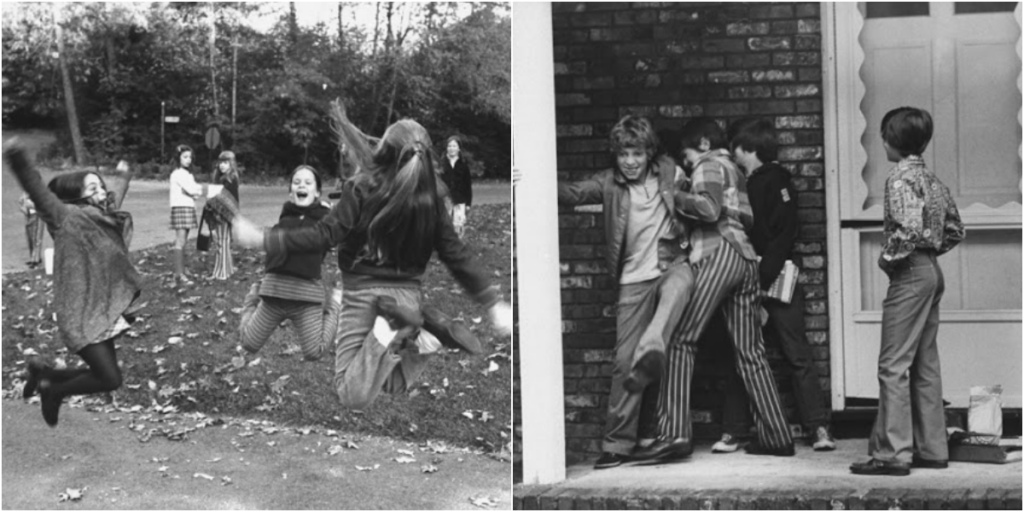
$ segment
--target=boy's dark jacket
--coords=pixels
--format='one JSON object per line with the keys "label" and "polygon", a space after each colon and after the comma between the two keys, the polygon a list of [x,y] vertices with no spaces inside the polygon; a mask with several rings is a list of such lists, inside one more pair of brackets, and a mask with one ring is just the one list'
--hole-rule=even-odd
{"label": "boy's dark jacket", "polygon": [[[302,278],[315,280],[320,278],[323,259],[327,250],[296,252],[288,252],[283,262],[271,262],[269,256],[267,263],[267,272],[271,273],[284,274]],[[277,226],[284,228],[294,228],[314,225],[330,212],[330,208],[319,202],[303,207],[297,205],[290,201],[284,204]]]}
{"label": "boy's dark jacket", "polygon": [[755,222],[748,234],[756,252],[761,258],[759,266],[759,279],[761,288],[767,290],[778,276],[782,269],[786,260],[791,257],[792,250],[799,228],[796,199],[791,183],[791,177],[789,171],[774,162],[764,164],[748,175],[747,184],[748,195]]}
{"label": "boy's dark jacket", "polygon": [[[310,226],[293,229],[272,229],[265,232],[264,244],[269,262],[290,251],[319,251],[338,245],[338,265],[343,273],[343,279],[362,277],[364,282],[375,281],[386,287],[388,282],[420,281],[432,254],[426,255],[409,267],[401,268],[392,263],[361,260],[357,257],[366,245],[366,232],[357,231],[357,224],[365,201],[373,189],[372,178],[369,174],[358,174],[343,184],[339,201],[324,219]],[[485,307],[492,306],[500,300],[497,288],[492,286],[489,279],[455,231],[443,202],[448,191],[438,177],[436,207],[438,220],[433,242],[435,251],[457,281],[477,302]]]}
{"label": "boy's dark jacket", "polygon": [[[625,247],[625,235],[630,205],[628,185],[622,173],[613,168],[596,173],[589,179],[576,182],[558,184],[558,202],[566,205],[603,204],[605,236],[607,245],[605,255],[608,270],[617,280],[620,275]],[[664,264],[674,260],[689,249],[688,233],[684,223],[674,215],[674,192],[685,177],[678,171],[674,161],[666,156],[655,157],[649,169],[658,177],[659,193],[670,213],[672,225],[671,232],[677,236],[678,243],[673,248],[661,244],[658,249],[659,263]]]}

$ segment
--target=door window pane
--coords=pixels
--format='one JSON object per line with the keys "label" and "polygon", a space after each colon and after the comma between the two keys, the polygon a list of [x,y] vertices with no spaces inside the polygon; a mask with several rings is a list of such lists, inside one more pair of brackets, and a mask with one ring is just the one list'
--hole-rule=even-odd
{"label": "door window pane", "polygon": [[866,18],[908,17],[913,16],[929,16],[929,2],[866,2]]}
{"label": "door window pane", "polygon": [[1007,12],[1012,12],[1016,9],[1017,2],[955,2],[954,10],[955,14],[973,14],[984,13]]}

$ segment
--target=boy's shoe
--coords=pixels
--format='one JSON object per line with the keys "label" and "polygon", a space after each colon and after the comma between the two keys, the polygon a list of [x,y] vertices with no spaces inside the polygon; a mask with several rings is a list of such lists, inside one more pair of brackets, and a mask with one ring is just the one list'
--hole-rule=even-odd
{"label": "boy's shoe", "polygon": [[671,440],[665,439],[660,439],[645,449],[636,450],[633,455],[633,460],[650,461],[659,461],[676,460],[690,456],[693,452],[693,445],[691,441],[680,438]]}
{"label": "boy's shoe", "polygon": [[48,367],[36,359],[32,359],[28,362],[27,371],[27,375],[25,384],[23,388],[23,399],[29,399],[36,393],[42,374]]}
{"label": "boy's shoe", "polygon": [[482,353],[482,347],[478,338],[464,326],[450,318],[439,310],[431,306],[422,306],[421,311],[423,318],[423,328],[436,337],[445,347],[456,348],[474,354]]}
{"label": "boy's shoe", "polygon": [[899,476],[906,476],[910,474],[910,467],[907,463],[896,461],[885,461],[872,458],[868,461],[864,462],[856,462],[850,465],[850,469],[852,473],[860,475]]}
{"label": "boy's shoe", "polygon": [[661,376],[666,363],[665,358],[665,353],[661,351],[650,351],[641,356],[633,366],[628,376],[623,385],[626,390],[631,393],[637,393],[641,392],[651,383],[659,380]]}
{"label": "boy's shoe", "polygon": [[931,469],[948,469],[948,460],[932,460],[920,458],[914,454],[910,467],[914,468]]}
{"label": "boy's shoe", "polygon": [[631,459],[628,456],[624,455],[607,452],[603,452],[599,459],[595,462],[594,469],[606,469],[619,466],[625,462],[627,462]]}
{"label": "boy's shoe", "polygon": [[815,451],[833,451],[836,447],[836,443],[827,426],[823,425],[818,426],[813,435],[813,441],[812,446]]}
{"label": "boy's shoe", "polygon": [[746,446],[745,450],[747,454],[756,455],[787,456],[794,456],[795,454],[794,444],[790,443],[781,447],[768,447],[755,440]]}
{"label": "boy's shoe", "polygon": [[732,453],[737,451],[744,443],[739,439],[729,434],[726,433],[722,435],[721,439],[712,446],[712,453]]}

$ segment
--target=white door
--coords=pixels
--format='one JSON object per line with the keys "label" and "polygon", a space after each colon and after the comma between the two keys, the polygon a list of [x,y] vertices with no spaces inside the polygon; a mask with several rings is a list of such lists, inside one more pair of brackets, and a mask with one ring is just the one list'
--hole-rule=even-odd
{"label": "white door", "polygon": [[940,258],[946,282],[939,336],[945,398],[958,408],[967,406],[970,385],[1002,384],[1006,407],[1021,407],[1021,214],[1021,107],[1020,6],[1016,3],[872,3],[834,5],[834,60],[830,60],[835,79],[836,103],[836,182],[839,204],[838,219],[830,219],[832,233],[839,232],[838,251],[829,279],[841,288],[839,315],[841,340],[833,340],[833,358],[841,354],[833,385],[847,405],[855,398],[878,398],[877,359],[881,326],[881,306],[889,281],[875,265],[880,251],[883,187],[887,171],[893,166],[886,159],[879,135],[881,118],[887,110],[901,106],[917,106],[931,112],[936,128],[924,160],[952,191],[967,228],[967,239],[957,248]]}

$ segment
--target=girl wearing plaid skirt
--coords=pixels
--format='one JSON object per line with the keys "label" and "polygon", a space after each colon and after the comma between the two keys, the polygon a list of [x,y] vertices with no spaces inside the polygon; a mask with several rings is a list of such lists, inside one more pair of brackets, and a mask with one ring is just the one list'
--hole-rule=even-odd
{"label": "girl wearing plaid skirt", "polygon": [[16,138],[4,145],[4,158],[20,184],[34,202],[39,216],[46,224],[54,240],[54,310],[61,340],[71,353],[77,353],[88,365],[87,369],[54,369],[36,361],[30,361],[23,395],[26,399],[39,391],[43,418],[49,426],[56,426],[62,400],[67,396],[107,392],[120,388],[122,381],[113,340],[128,328],[140,293],[140,278],[129,258],[128,248],[132,228],[131,215],[119,210],[131,178],[130,174],[106,178],[112,183],[109,191],[103,177],[88,171],[61,174],[45,185],[32,164],[23,145]]}
{"label": "girl wearing plaid skirt", "polygon": [[[259,351],[284,319],[290,319],[299,337],[298,341],[306,361],[320,360],[325,348],[332,342],[337,329],[341,305],[341,290],[334,290],[324,309],[325,288],[321,281],[322,263],[327,251],[322,249],[287,253],[274,260],[268,257],[266,263],[267,273],[261,281],[253,284],[244,302],[241,314],[240,333],[242,347],[251,353]],[[322,179],[319,173],[311,167],[302,164],[294,170],[290,178],[289,201],[285,202],[277,226],[284,228],[311,226],[327,215],[331,208],[320,202]]]}
{"label": "girl wearing plaid skirt", "polygon": [[195,198],[200,197],[205,193],[205,187],[197,183],[189,170],[193,157],[193,150],[188,145],[180,145],[175,148],[175,162],[178,167],[170,174],[170,196],[171,218],[170,228],[175,231],[175,241],[171,256],[174,267],[173,276],[175,281],[185,284],[192,284],[185,269],[184,252],[189,230],[199,227],[195,207]]}

